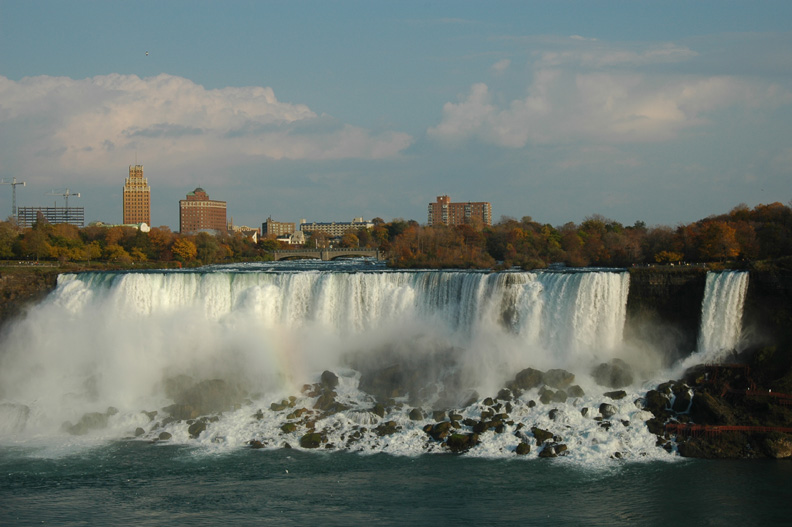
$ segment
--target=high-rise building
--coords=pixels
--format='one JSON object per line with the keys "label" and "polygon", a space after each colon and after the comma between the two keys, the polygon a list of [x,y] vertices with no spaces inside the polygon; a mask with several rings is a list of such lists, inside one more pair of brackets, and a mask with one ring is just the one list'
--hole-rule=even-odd
{"label": "high-rise building", "polygon": [[143,165],[131,165],[129,168],[129,177],[125,180],[125,184],[123,188],[123,224],[136,224],[145,223],[151,226],[150,207],[150,188],[145,177],[143,175]]}
{"label": "high-rise building", "polygon": [[184,234],[205,231],[211,231],[217,233],[227,231],[226,212],[226,201],[211,200],[208,195],[203,189],[199,187],[192,192],[188,193],[185,200],[180,200],[180,232]]}
{"label": "high-rise building", "polygon": [[452,203],[449,196],[438,196],[435,203],[430,203],[428,207],[428,225],[447,225],[452,226],[466,224],[479,224],[483,226],[490,226],[492,223],[491,203],[487,202],[474,202]]}

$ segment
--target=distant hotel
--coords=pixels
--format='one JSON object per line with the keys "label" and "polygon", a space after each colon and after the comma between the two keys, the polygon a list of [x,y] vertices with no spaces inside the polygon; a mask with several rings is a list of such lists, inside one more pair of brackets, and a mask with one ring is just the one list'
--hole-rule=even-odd
{"label": "distant hotel", "polygon": [[208,194],[200,187],[188,193],[185,200],[180,200],[180,231],[183,235],[187,233],[208,232],[216,233],[225,232],[227,228],[226,215],[226,201],[210,200]]}
{"label": "distant hotel", "polygon": [[262,225],[261,234],[262,232],[262,237],[266,237],[270,235],[277,237],[294,234],[296,227],[294,222],[284,222],[272,221],[271,215]]}
{"label": "distant hotel", "polygon": [[315,233],[320,232],[325,233],[333,237],[339,237],[351,231],[354,232],[362,228],[371,229],[375,226],[372,222],[363,220],[363,218],[356,218],[349,222],[316,222],[308,223],[302,219],[300,223],[300,230],[305,233]]}
{"label": "distant hotel", "polygon": [[131,165],[129,168],[129,176],[126,180],[123,189],[123,224],[139,224],[144,223],[151,226],[150,208],[151,198],[150,188],[147,182],[147,179],[143,177],[143,165]]}
{"label": "distant hotel", "polygon": [[60,224],[65,223],[74,225],[80,228],[84,227],[84,207],[17,207],[17,217],[18,225],[23,228],[32,227],[38,221],[39,215],[50,224]]}
{"label": "distant hotel", "polygon": [[483,226],[492,226],[492,219],[491,204],[488,202],[478,202],[452,203],[448,195],[438,196],[435,203],[430,203],[428,207],[428,226],[441,225],[446,225],[453,226],[465,224],[480,224]]}

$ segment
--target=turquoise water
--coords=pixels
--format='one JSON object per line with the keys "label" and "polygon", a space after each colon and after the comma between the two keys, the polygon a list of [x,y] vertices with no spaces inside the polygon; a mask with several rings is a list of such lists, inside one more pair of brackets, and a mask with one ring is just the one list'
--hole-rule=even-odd
{"label": "turquoise water", "polygon": [[588,469],[559,460],[483,459],[449,455],[398,456],[315,452],[239,449],[219,454],[183,446],[151,444],[139,441],[122,441],[56,458],[39,458],[36,451],[18,447],[3,447],[0,451],[0,524],[5,525],[508,525],[787,525],[791,511],[792,463],[767,461],[689,461],[618,464],[602,469]]}

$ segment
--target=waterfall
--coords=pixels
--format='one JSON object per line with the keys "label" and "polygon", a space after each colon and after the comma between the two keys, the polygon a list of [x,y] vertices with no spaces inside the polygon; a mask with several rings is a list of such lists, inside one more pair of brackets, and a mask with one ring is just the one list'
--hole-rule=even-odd
{"label": "waterfall", "polygon": [[56,290],[10,330],[1,344],[4,352],[0,359],[0,403],[30,407],[30,419],[75,420],[85,412],[104,411],[109,405],[129,411],[163,407],[169,403],[163,381],[185,375],[197,379],[234,379],[252,392],[268,393],[297,389],[324,369],[345,368],[349,354],[368,354],[385,363],[398,356],[419,360],[453,350],[457,361],[467,368],[474,389],[496,389],[523,367],[562,368],[581,372],[616,355],[622,342],[629,278],[627,272],[523,272],[489,273],[467,271],[369,272],[306,271],[296,272],[253,272],[236,270],[203,272],[86,273],[61,275]]}
{"label": "waterfall", "polygon": [[723,354],[738,348],[742,329],[743,306],[748,286],[749,272],[728,271],[726,272],[711,272],[707,274],[704,298],[702,304],[702,316],[696,357],[701,362],[710,362],[719,360]]}

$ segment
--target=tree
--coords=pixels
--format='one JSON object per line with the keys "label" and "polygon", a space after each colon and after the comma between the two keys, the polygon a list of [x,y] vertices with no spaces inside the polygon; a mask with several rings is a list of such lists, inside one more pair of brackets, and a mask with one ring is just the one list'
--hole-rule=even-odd
{"label": "tree", "polygon": [[179,238],[174,241],[171,250],[176,258],[183,262],[189,262],[196,258],[197,254],[197,247],[193,242],[185,238]]}
{"label": "tree", "polygon": [[354,234],[350,232],[344,234],[340,242],[340,246],[346,248],[355,248],[359,247],[359,238]]}
{"label": "tree", "polygon": [[9,221],[0,222],[0,258],[11,258],[14,256],[13,247],[15,242],[19,236],[15,225]]}

